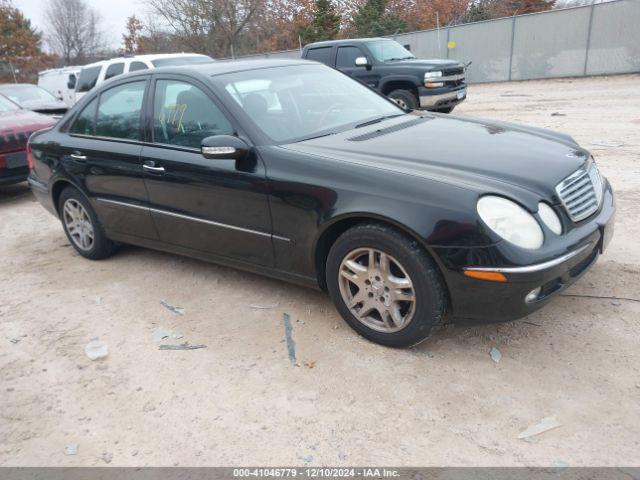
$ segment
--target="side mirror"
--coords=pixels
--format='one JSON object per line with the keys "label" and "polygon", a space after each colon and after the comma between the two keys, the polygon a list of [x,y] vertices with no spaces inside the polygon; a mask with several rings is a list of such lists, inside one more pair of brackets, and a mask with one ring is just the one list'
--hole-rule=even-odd
{"label": "side mirror", "polygon": [[355,60],[355,65],[358,66],[365,66],[365,67],[369,65],[369,63],[366,57],[357,57]]}
{"label": "side mirror", "polygon": [[204,138],[201,143],[201,152],[204,158],[215,160],[242,160],[248,155],[249,147],[243,140],[237,137],[229,135],[217,135]]}
{"label": "side mirror", "polygon": [[76,76],[72,74],[73,75],[69,75],[67,84],[67,88],[71,90],[74,90],[76,86]]}

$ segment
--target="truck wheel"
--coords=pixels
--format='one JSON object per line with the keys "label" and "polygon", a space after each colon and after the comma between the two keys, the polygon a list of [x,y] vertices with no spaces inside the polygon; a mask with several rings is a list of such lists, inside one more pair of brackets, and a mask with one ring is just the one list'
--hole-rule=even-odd
{"label": "truck wheel", "polygon": [[419,108],[418,98],[410,91],[402,89],[398,89],[390,92],[387,96],[391,99],[396,103],[402,108],[406,110],[415,110]]}
{"label": "truck wheel", "polygon": [[367,223],[355,227],[342,234],[331,247],[327,260],[326,279],[330,295],[339,312],[348,324],[362,336],[378,344],[394,347],[405,347],[414,345],[427,338],[432,327],[442,322],[447,303],[445,286],[436,265],[425,250],[414,240],[392,227],[384,225]]}

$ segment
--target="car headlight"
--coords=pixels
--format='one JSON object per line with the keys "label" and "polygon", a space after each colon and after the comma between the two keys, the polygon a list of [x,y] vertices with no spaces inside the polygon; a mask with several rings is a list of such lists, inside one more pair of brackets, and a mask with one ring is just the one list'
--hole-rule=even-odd
{"label": "car headlight", "polygon": [[518,204],[512,201],[502,197],[488,195],[480,198],[477,203],[477,210],[480,217],[489,228],[501,237],[509,242],[526,249],[537,249],[541,247],[544,240],[544,236],[541,227],[533,216]]}
{"label": "car headlight", "polygon": [[550,206],[544,202],[540,202],[538,206],[538,214],[546,226],[554,233],[558,235],[562,234],[562,225],[560,220],[558,216]]}
{"label": "car headlight", "polygon": [[434,71],[430,72],[425,72],[424,76],[424,80],[425,82],[435,78],[442,77],[442,71]]}
{"label": "car headlight", "polygon": [[442,71],[435,71],[431,72],[425,72],[424,77],[424,86],[428,88],[436,88],[444,86],[444,82],[435,82],[434,80],[438,79],[438,78],[442,77]]}

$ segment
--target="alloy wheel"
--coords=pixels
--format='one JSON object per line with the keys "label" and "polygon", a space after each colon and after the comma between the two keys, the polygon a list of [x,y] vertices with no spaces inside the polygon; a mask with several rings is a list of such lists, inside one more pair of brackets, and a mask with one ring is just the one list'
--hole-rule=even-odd
{"label": "alloy wheel", "polygon": [[339,284],[342,300],[356,319],[368,327],[379,332],[392,333],[403,329],[412,321],[416,306],[416,296],[412,280],[400,262],[390,255],[374,248],[358,248],[348,253],[343,259],[339,269]]}
{"label": "alloy wheel", "polygon": [[80,202],[72,198],[70,198],[65,201],[63,208],[63,220],[66,228],[75,246],[84,251],[90,251],[94,244],[94,229],[89,214]]}

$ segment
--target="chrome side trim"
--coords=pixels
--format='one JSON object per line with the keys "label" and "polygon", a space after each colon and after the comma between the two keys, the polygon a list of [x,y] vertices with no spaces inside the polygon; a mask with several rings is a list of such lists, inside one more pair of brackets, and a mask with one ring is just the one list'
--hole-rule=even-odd
{"label": "chrome side trim", "polygon": [[589,243],[573,251],[549,261],[537,264],[520,267],[474,267],[464,268],[464,270],[471,271],[491,272],[510,273],[528,273],[540,271],[557,266],[576,256],[593,245]]}
{"label": "chrome side trim", "polygon": [[226,224],[200,218],[168,211],[124,202],[101,198],[97,197],[96,200],[100,202],[125,207],[142,210],[150,212],[202,223],[214,226],[261,236],[269,237],[279,241],[292,242],[292,240],[288,238],[275,235],[268,233],[245,228]]}
{"label": "chrome side trim", "polygon": [[122,202],[98,197],[96,200],[102,203],[111,204],[124,207],[142,210],[149,211],[149,208],[140,205]]}
{"label": "chrome side trim", "polygon": [[213,221],[190,216],[173,212],[171,212],[154,208],[149,208],[150,212],[169,216],[202,223],[214,226],[257,235],[262,236],[271,237],[271,234],[263,232],[235,226],[221,223]]}

